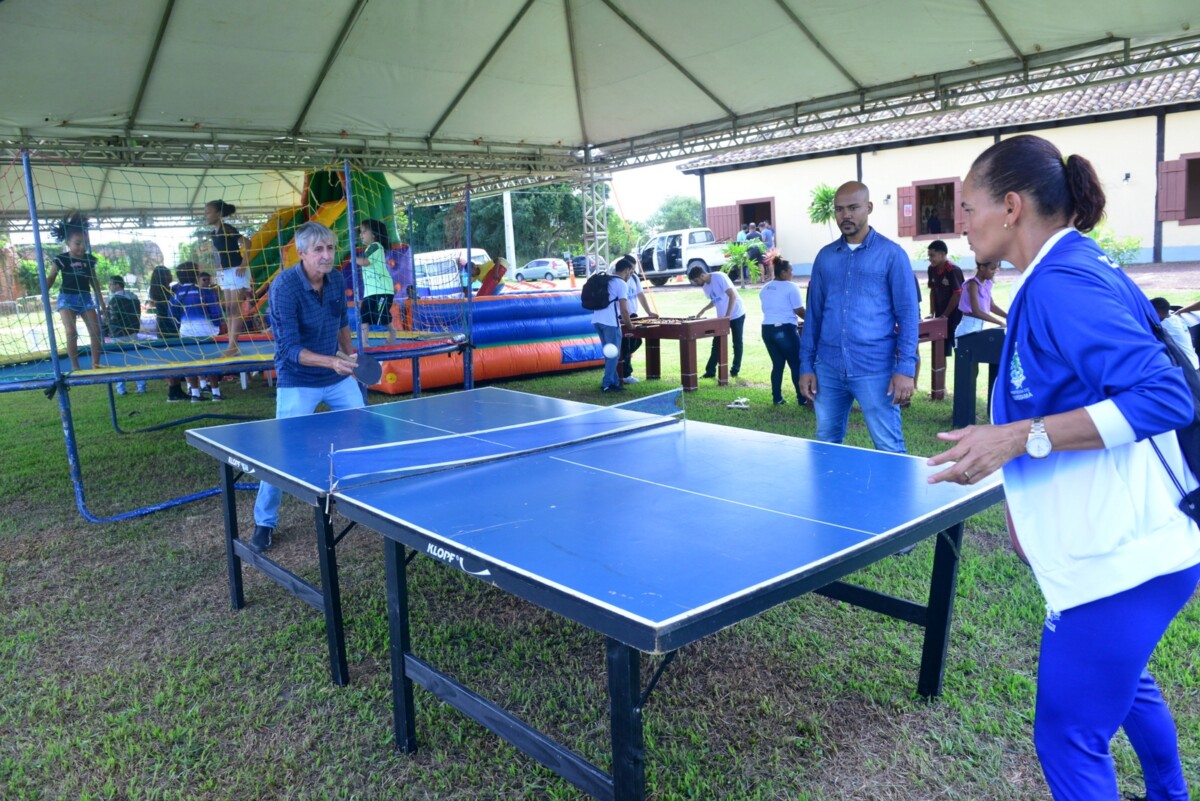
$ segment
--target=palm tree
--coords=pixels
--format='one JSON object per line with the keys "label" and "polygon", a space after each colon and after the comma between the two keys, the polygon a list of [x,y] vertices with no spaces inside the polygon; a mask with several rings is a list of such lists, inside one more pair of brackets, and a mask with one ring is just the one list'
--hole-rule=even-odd
{"label": "palm tree", "polygon": [[831,236],[833,233],[832,223],[835,217],[834,205],[836,192],[835,188],[825,183],[821,183],[813,187],[810,193],[811,201],[808,209],[811,223],[828,225]]}

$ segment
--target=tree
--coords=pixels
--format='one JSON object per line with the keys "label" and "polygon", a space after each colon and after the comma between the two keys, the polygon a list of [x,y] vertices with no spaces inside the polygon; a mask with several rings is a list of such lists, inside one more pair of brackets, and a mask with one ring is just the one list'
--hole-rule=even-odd
{"label": "tree", "polygon": [[[578,189],[569,183],[512,192],[513,224],[519,265],[533,258],[546,257],[561,257],[563,253],[583,254],[582,199]],[[420,252],[465,247],[465,205],[461,203],[412,208],[413,246],[415,252]],[[500,195],[471,200],[472,245],[494,256],[505,254],[503,201]],[[609,257],[633,252],[639,242],[647,237],[647,226],[643,223],[625,220],[610,206],[608,210]],[[695,227],[695,220],[687,219],[682,227]],[[698,217],[698,202],[683,198],[693,204]]]}
{"label": "tree", "polygon": [[18,265],[16,273],[17,280],[23,295],[37,295],[41,292],[36,261],[25,259],[20,259]]}
{"label": "tree", "polygon": [[657,232],[698,227],[702,226],[700,203],[698,198],[679,195],[667,197],[647,222],[650,229]]}
{"label": "tree", "polygon": [[117,276],[123,277],[129,273],[129,264],[127,259],[123,258],[111,260],[103,254],[99,253],[92,253],[96,261],[96,267],[95,272],[102,288],[106,287],[110,277]]}
{"label": "tree", "polygon": [[637,221],[626,221],[614,210],[610,208],[608,215],[608,230],[609,252],[610,258],[615,259],[621,255],[628,254],[639,255],[634,252],[640,242],[647,238],[648,233],[645,224]]}
{"label": "tree", "polygon": [[206,250],[204,245],[199,241],[189,241],[181,244],[179,248],[178,255],[179,263],[190,262],[198,264],[211,264],[212,260],[212,256],[211,249]]}
{"label": "tree", "polygon": [[[519,262],[540,257],[559,256],[565,251],[582,252],[582,203],[578,191],[568,183],[512,192],[513,225]],[[417,252],[465,247],[465,203],[413,208],[413,248]],[[493,256],[505,253],[503,209],[503,197],[496,195],[471,201],[472,245],[483,249]]]}

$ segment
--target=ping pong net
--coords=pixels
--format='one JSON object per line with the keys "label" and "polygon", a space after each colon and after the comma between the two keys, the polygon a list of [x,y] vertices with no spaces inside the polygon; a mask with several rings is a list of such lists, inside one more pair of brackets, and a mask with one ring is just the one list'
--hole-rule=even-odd
{"label": "ping pong net", "polygon": [[350,448],[330,450],[330,493],[382,482],[477,465],[570,446],[671,424],[682,419],[683,409],[678,406],[682,391],[677,389],[607,407],[594,407],[549,418],[486,429]]}

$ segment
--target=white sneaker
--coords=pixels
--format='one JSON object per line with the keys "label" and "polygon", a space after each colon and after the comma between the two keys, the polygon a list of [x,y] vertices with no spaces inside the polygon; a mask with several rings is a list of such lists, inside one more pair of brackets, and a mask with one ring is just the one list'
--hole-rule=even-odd
{"label": "white sneaker", "polygon": [[627,384],[633,384],[641,382],[636,376],[630,376],[623,379],[623,382]]}

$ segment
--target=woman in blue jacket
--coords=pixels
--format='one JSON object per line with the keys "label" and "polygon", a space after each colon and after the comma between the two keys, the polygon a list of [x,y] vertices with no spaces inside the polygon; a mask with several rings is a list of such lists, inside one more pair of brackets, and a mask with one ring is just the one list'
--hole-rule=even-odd
{"label": "woman in blue jacket", "polygon": [[1056,800],[1117,800],[1117,779],[1108,743],[1122,726],[1141,761],[1150,801],[1188,799],[1173,719],[1146,665],[1165,629],[1195,592],[1200,575],[1200,528],[1176,507],[1180,499],[1168,468],[1190,492],[1198,483],[1183,461],[1173,430],[1191,422],[1193,403],[1182,376],[1152,332],[1153,309],[1144,295],[1084,233],[1103,216],[1105,197],[1091,163],[1076,154],[1065,159],[1052,144],[1035,136],[1017,136],[992,146],[975,161],[964,183],[962,201],[970,245],[979,261],[1010,261],[1023,275],[1012,303],[993,401],[993,424],[938,435],[955,446],[930,460],[933,465],[954,463],[929,480],[969,483],[1002,469],[1013,545],[1031,567],[1048,604],[1039,661],[1034,741],[1047,781]]}

